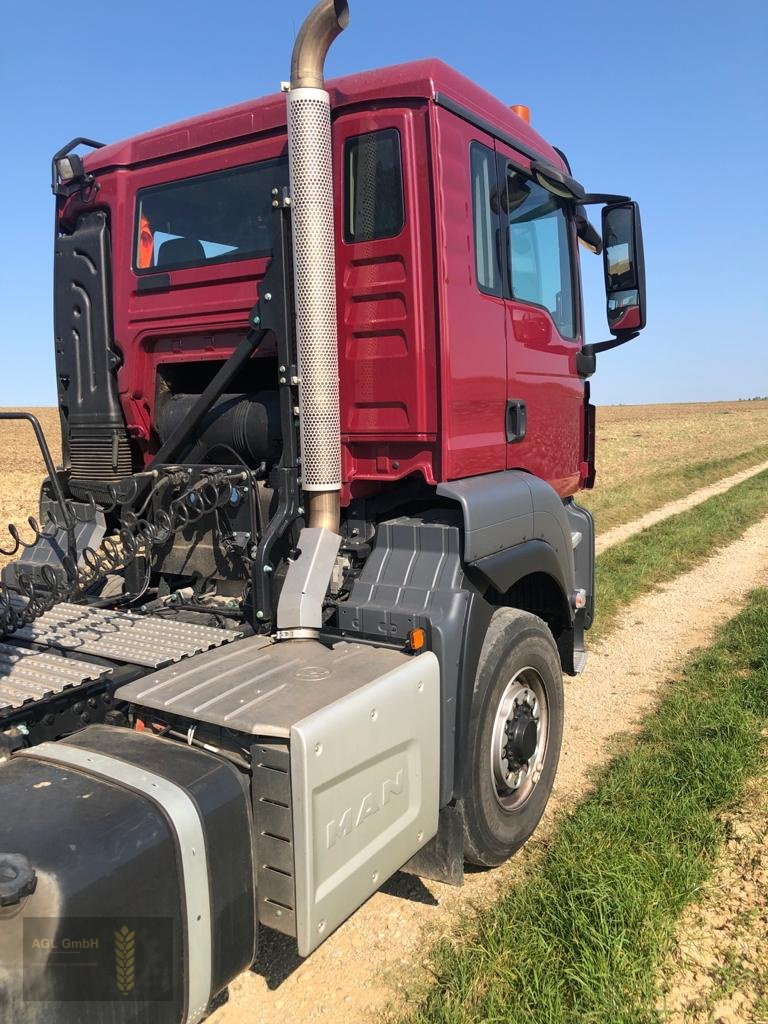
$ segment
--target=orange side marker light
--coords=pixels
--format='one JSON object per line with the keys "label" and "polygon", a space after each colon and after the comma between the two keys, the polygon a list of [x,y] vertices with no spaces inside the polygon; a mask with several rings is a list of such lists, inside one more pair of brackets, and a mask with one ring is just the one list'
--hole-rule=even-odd
{"label": "orange side marker light", "polygon": [[408,637],[408,645],[412,651],[417,652],[423,649],[426,645],[426,631],[420,627],[410,630]]}

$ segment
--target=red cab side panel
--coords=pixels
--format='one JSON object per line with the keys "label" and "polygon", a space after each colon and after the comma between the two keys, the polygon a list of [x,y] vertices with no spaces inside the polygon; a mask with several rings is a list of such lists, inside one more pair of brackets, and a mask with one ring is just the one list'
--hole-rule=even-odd
{"label": "red cab side panel", "polygon": [[[142,275],[134,269],[133,251],[137,195],[142,188],[286,156],[286,138],[271,135],[228,147],[190,155],[175,161],[162,161],[127,171],[120,169],[102,177],[102,197],[111,207],[115,337],[125,359],[117,377],[130,434],[146,454],[159,444],[154,433],[159,368],[173,364],[219,362],[229,357],[247,328],[248,316],[256,299],[259,284],[269,263],[267,259],[249,259],[169,271],[169,287],[156,291],[141,291],[139,285]],[[272,354],[275,348],[269,343],[259,352],[259,358]],[[264,373],[262,387],[274,386],[273,376]]]}
{"label": "red cab side panel", "polygon": [[[334,162],[337,180],[337,273],[342,437],[346,483],[354,493],[362,492],[358,482],[400,479],[418,472],[430,483],[439,479],[436,443],[438,426],[433,249],[426,102],[416,105],[342,114],[334,124]],[[399,132],[403,166],[405,226],[395,237],[352,243],[345,238],[345,151],[349,139],[387,129]]]}

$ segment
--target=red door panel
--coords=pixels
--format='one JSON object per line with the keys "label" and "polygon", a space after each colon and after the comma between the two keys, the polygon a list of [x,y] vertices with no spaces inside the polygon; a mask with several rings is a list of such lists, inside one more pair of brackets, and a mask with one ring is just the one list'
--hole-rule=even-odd
{"label": "red door panel", "polygon": [[[524,439],[507,443],[506,468],[522,468],[546,480],[564,497],[575,492],[580,485],[583,441],[584,383],[576,371],[576,356],[581,346],[579,307],[580,294],[574,264],[575,238],[571,221],[563,221],[559,246],[554,234],[545,243],[538,239],[532,221],[538,217],[537,210],[547,211],[544,198],[550,195],[531,182],[531,197],[525,207],[516,207],[520,193],[510,191],[506,202],[513,225],[504,228],[506,342],[507,346],[507,400],[513,403],[525,402],[527,424]],[[526,158],[497,141],[500,180],[506,177],[509,160],[519,169],[530,165]],[[563,335],[555,324],[555,312],[568,319],[561,309],[573,308],[574,339]],[[561,251],[563,263],[560,267],[550,261],[549,253]],[[554,215],[549,214],[545,230],[555,232]],[[513,283],[512,263],[516,269]]]}
{"label": "red door panel", "polygon": [[434,150],[437,154],[435,222],[440,316],[441,391],[443,478],[456,479],[500,470],[505,467],[506,451],[505,429],[506,375],[505,308],[502,297],[482,292],[477,283],[473,229],[473,199],[470,156],[472,143],[479,143],[493,152],[493,138],[442,108],[432,107]]}

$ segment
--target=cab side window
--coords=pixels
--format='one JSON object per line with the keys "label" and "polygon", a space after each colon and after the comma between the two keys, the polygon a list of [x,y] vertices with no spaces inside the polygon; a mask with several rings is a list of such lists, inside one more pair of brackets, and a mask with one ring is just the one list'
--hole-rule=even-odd
{"label": "cab side window", "polygon": [[480,290],[486,293],[500,296],[502,292],[499,259],[499,211],[495,153],[480,143],[472,143],[470,153],[473,214],[473,227],[476,281]]}
{"label": "cab side window", "polygon": [[386,129],[348,139],[345,144],[345,242],[350,243],[367,242],[397,236],[403,229],[405,222],[402,162],[400,135],[398,129]]}
{"label": "cab side window", "polygon": [[279,158],[144,188],[138,192],[134,249],[134,269],[139,272],[193,268],[243,259],[264,258],[272,252],[271,211],[271,191],[273,187],[289,183],[287,159]]}
{"label": "cab side window", "polygon": [[577,330],[576,323],[569,224],[563,205],[559,199],[517,170],[509,167],[505,203],[508,223],[509,291],[513,299],[543,307],[548,310],[560,335],[565,338],[575,339]]}

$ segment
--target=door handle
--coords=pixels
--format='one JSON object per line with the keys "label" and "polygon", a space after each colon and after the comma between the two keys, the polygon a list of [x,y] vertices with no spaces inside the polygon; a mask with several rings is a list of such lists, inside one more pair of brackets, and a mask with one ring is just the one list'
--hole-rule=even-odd
{"label": "door handle", "polygon": [[508,443],[519,443],[525,439],[527,428],[527,411],[525,402],[520,400],[508,400],[506,406],[506,439]]}

